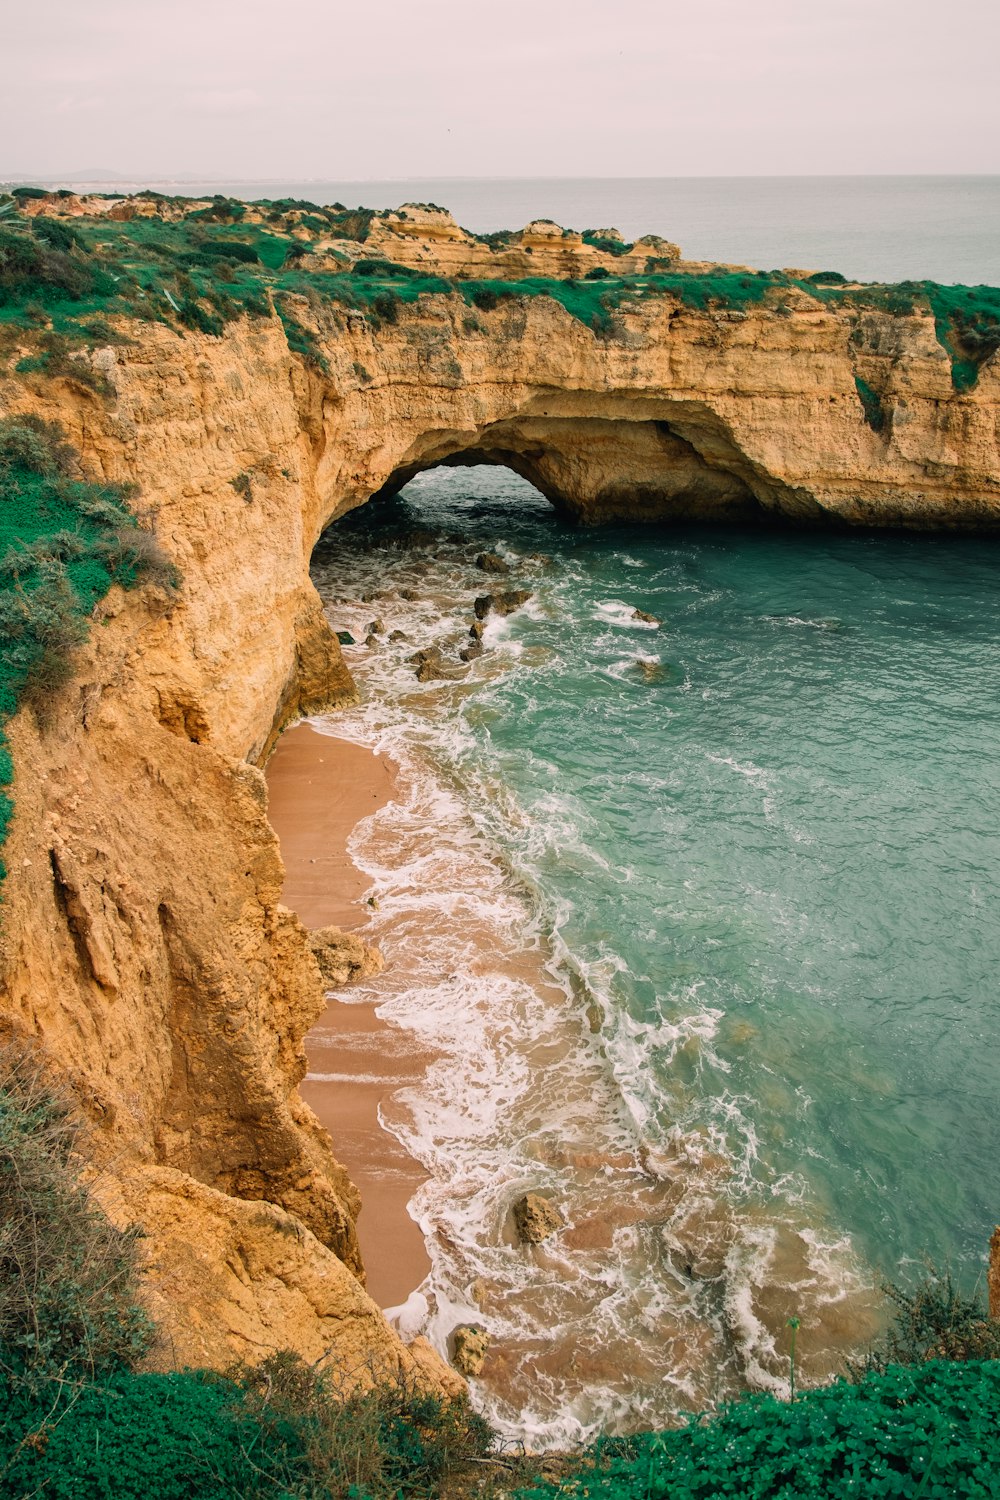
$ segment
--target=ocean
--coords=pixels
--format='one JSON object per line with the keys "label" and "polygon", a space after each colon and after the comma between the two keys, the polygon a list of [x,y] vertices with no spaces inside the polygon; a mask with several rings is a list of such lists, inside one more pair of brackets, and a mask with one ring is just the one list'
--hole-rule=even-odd
{"label": "ocean", "polygon": [[629,240],[651,232],[677,242],[688,258],[747,264],[757,268],[835,269],[860,280],[932,279],[945,283],[1000,284],[1000,176],[828,177],[692,178],[434,178],[385,181],[296,181],[292,180],[145,182],[130,185],[186,194],[224,192],[248,199],[294,197],[322,204],[394,208],[407,201],[433,202],[449,209],[463,226],[477,233],[520,228],[535,217],[546,217],[575,229],[617,227]]}
{"label": "ocean", "polygon": [[[975,1288],[1000,1206],[996,1109],[1000,1063],[995,974],[1000,970],[1000,618],[996,606],[1000,541],[695,527],[571,529],[526,482],[501,468],[432,471],[331,527],[316,549],[312,572],[332,624],[362,640],[374,615],[384,620],[377,644],[346,648],[363,700],[320,727],[390,754],[401,767],[397,802],[358,825],[351,851],[379,900],[370,925],[388,968],[359,991],[438,1058],[423,1081],[395,1093],[382,1119],[429,1173],[410,1208],[425,1233],[433,1271],[398,1317],[445,1348],[456,1323],[482,1323],[494,1342],[474,1395],[500,1430],[543,1446],[668,1420],[747,1388],[787,1389],[787,1318],[798,1316],[801,1378],[828,1379],[880,1326],[879,1282],[918,1275],[928,1259]],[[1000,179],[900,179],[268,185],[269,193],[382,205],[417,197],[444,203],[478,231],[548,215],[565,223],[669,234],[692,256],[839,269],[857,277],[1000,281]],[[491,585],[474,561],[482,550],[501,553],[529,603],[486,629],[487,650],[460,681],[417,683],[410,654],[435,643],[453,655],[468,636],[473,598]],[[511,1230],[511,1204],[529,1190],[558,1204],[566,1227],[541,1247],[522,1247]]]}

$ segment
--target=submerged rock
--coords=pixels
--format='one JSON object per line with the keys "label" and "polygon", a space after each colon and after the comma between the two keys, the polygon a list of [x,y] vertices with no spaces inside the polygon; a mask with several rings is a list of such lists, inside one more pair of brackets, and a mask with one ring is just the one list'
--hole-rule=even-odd
{"label": "submerged rock", "polygon": [[490,1343],[490,1337],[486,1330],[477,1325],[468,1324],[456,1326],[452,1336],[452,1364],[464,1376],[476,1376],[481,1372]]}
{"label": "submerged rock", "polygon": [[476,567],[487,573],[502,575],[510,572],[509,566],[501,556],[494,552],[483,552],[478,555],[475,560]]}
{"label": "submerged rock", "polygon": [[524,1244],[539,1244],[560,1228],[564,1227],[565,1221],[560,1211],[549,1201],[537,1194],[528,1193],[514,1204],[513,1209],[515,1224],[519,1237]]}
{"label": "submerged rock", "polygon": [[348,630],[338,630],[336,633],[338,641],[342,645],[352,645],[356,644],[355,638]]}
{"label": "submerged rock", "polygon": [[658,660],[647,658],[637,658],[634,664],[634,669],[643,681],[651,684],[666,681],[667,673],[664,667]]}
{"label": "submerged rock", "polygon": [[327,989],[334,989],[381,972],[385,964],[380,950],[355,934],[345,933],[335,925],[313,930],[309,934],[309,945],[318,963],[322,980]]}

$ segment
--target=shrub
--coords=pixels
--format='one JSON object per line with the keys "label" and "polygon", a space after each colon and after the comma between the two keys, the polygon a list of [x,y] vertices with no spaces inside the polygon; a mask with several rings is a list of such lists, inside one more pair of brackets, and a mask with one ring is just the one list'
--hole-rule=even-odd
{"label": "shrub", "polygon": [[392,291],[386,291],[375,296],[372,302],[372,307],[377,316],[385,323],[394,324],[398,323],[399,309],[399,299]]}
{"label": "shrub", "polygon": [[605,267],[601,266],[596,266],[587,271],[583,279],[590,281],[601,280],[609,278],[610,274],[609,270]]}
{"label": "shrub", "polygon": [[855,384],[862,407],[865,420],[875,433],[881,432],[885,425],[885,414],[881,399],[871,386],[862,379],[856,376]]}
{"label": "shrub", "polygon": [[472,302],[479,309],[483,311],[493,311],[499,304],[500,298],[496,292],[489,288],[478,288],[472,294]]}
{"label": "shrub", "polygon": [[11,194],[15,199],[30,200],[41,200],[51,196],[47,190],[32,186],[21,186],[12,188]]}
{"label": "shrub", "polygon": [[78,1132],[68,1107],[43,1080],[41,1061],[7,1044],[0,1055],[0,1373],[30,1390],[49,1392],[51,1380],[96,1375],[131,1366],[151,1342],[151,1324],[137,1297],[136,1234],[115,1229],[92,1203],[71,1169]]}
{"label": "shrub", "polygon": [[890,1365],[912,1365],[935,1359],[959,1361],[1000,1360],[1000,1323],[993,1321],[977,1298],[967,1296],[956,1288],[949,1273],[941,1273],[931,1267],[925,1277],[911,1290],[894,1283],[884,1283],[883,1290],[894,1310],[893,1324],[883,1341],[869,1349],[862,1360],[849,1366],[853,1377],[859,1379],[872,1372],[884,1371]]}
{"label": "shrub", "polygon": [[399,279],[404,279],[419,276],[420,272],[413,268],[395,263],[383,258],[361,258],[354,263],[353,274],[363,277],[375,277]]}
{"label": "shrub", "polygon": [[395,1496],[400,1493],[438,1494],[440,1481],[469,1458],[482,1458],[493,1446],[494,1436],[486,1421],[475,1413],[464,1398],[448,1400],[415,1389],[402,1378],[394,1382],[380,1381],[367,1391],[341,1390],[336,1374],[310,1366],[289,1351],[275,1356],[255,1368],[234,1373],[247,1398],[247,1408],[267,1436],[292,1428],[298,1435],[304,1459],[295,1495],[302,1500],[332,1496]]}

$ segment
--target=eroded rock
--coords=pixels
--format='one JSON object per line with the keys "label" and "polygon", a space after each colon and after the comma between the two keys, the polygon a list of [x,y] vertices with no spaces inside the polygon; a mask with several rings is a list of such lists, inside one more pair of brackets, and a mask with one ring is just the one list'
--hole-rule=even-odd
{"label": "eroded rock", "polygon": [[535,1193],[528,1193],[514,1204],[513,1209],[515,1224],[520,1240],[525,1244],[539,1244],[565,1225],[565,1220],[558,1208],[548,1200]]}
{"label": "eroded rock", "polygon": [[456,1327],[452,1335],[452,1364],[464,1376],[476,1376],[481,1372],[490,1344],[490,1337],[486,1330],[477,1325],[467,1324]]}
{"label": "eroded rock", "polygon": [[533,595],[531,590],[509,590],[478,597],[474,600],[474,611],[478,620],[484,620],[491,612],[505,617],[514,612],[530,600]]}
{"label": "eroded rock", "polygon": [[478,555],[475,560],[476,567],[485,572],[498,575],[504,575],[510,572],[509,564],[496,552],[483,552]]}
{"label": "eroded rock", "polygon": [[334,989],[381,972],[385,964],[380,950],[355,934],[343,932],[339,927],[329,926],[309,932],[309,945],[318,964],[324,985],[329,989]]}

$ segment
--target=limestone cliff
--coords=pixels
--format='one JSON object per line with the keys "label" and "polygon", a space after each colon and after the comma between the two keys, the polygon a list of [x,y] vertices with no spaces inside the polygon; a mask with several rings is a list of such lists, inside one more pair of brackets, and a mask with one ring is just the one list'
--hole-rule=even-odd
{"label": "limestone cliff", "polygon": [[[83,356],[106,377],[103,396],[65,373],[14,373],[22,347],[10,349],[0,408],[58,417],[93,475],[136,480],[183,582],[176,602],[149,588],[107,596],[71,684],[44,732],[24,713],[8,728],[16,766],[16,816],[8,843],[0,953],[3,1024],[39,1038],[71,1083],[90,1122],[96,1188],[112,1213],[146,1228],[151,1296],[168,1340],[163,1359],[214,1365],[288,1345],[315,1359],[333,1344],[345,1365],[417,1368],[433,1383],[450,1378],[429,1349],[405,1350],[365,1293],[355,1231],[358,1196],[296,1088],[304,1070],[302,1038],[321,1008],[320,974],[303,926],[280,904],[281,866],[259,767],[282,724],[303,710],[348,699],[353,687],[308,576],[312,546],[330,521],[435,463],[508,463],[576,520],[738,517],[815,523],[971,528],[1000,523],[1000,373],[987,360],[974,389],[958,392],[932,317],[824,306],[803,293],[742,310],[695,309],[666,294],[628,304],[599,335],[547,296],[508,300],[471,314],[458,294],[441,292],[407,304],[396,320],[380,323],[318,296],[285,297],[320,357],[294,355],[278,316],[231,320],[219,336],[145,322],[121,325],[132,341]],[[447,254],[481,256],[437,223]],[[879,431],[867,416],[858,381],[879,401]]]}

